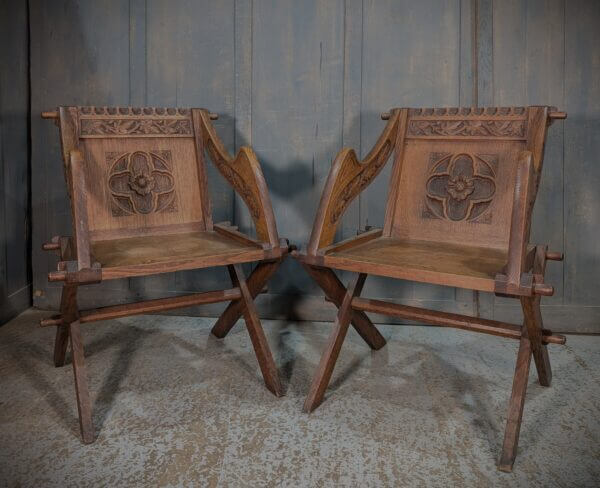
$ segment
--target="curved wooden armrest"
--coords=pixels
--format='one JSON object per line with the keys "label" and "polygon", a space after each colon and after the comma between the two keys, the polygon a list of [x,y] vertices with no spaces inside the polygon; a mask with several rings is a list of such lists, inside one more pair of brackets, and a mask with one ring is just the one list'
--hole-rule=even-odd
{"label": "curved wooden armrest", "polygon": [[228,153],[210,121],[210,113],[203,109],[194,112],[194,124],[200,125],[204,146],[214,164],[227,181],[244,201],[255,224],[257,236],[261,241],[268,243],[273,247],[278,247],[279,241],[273,211],[266,183],[258,160],[253,150],[249,147],[241,147],[234,159]]}
{"label": "curved wooden armrest", "polygon": [[384,130],[375,144],[364,160],[359,161],[355,151],[349,148],[344,148],[339,152],[334,161],[323,192],[307,250],[308,254],[316,255],[318,249],[332,244],[337,226],[341,217],[353,199],[361,193],[373,180],[385,165],[394,148],[397,134],[400,110],[395,109],[390,112],[390,117]]}

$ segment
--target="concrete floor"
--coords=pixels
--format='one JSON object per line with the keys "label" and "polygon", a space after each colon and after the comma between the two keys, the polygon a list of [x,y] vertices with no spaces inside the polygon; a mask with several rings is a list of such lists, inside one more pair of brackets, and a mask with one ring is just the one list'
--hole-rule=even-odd
{"label": "concrete floor", "polygon": [[51,364],[54,328],[41,329],[35,324],[44,313],[28,311],[0,329],[0,485],[5,486],[362,486],[600,486],[600,337],[569,336],[567,346],[549,346],[554,370],[554,386],[545,389],[538,384],[532,367],[517,460],[513,474],[496,471],[517,348],[516,341],[439,328],[381,326],[389,344],[379,352],[371,352],[352,329],[349,333],[324,404],[311,415],[301,413],[303,399],[330,330],[330,324],[265,321],[265,328],[287,390],[286,396],[277,400],[264,388],[247,333],[241,321],[224,341],[208,336],[212,319],[166,316],[141,316],[82,326],[92,395],[97,441],[88,447],[80,443],[71,367],[55,368]]}

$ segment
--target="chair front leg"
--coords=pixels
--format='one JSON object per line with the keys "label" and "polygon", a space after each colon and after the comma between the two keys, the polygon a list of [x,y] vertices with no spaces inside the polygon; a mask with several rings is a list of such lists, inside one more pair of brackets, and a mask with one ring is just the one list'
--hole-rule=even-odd
{"label": "chair front leg", "polygon": [[242,297],[243,307],[243,313],[250,338],[266,385],[269,390],[278,397],[283,395],[283,390],[278,376],[277,369],[268,344],[267,340],[260,322],[253,298],[246,281],[240,264],[227,266],[234,281],[235,286],[239,287]]}
{"label": "chair front leg", "polygon": [[532,297],[521,297],[521,302],[524,315],[524,321],[528,336],[530,338],[532,353],[538,374],[540,384],[547,387],[551,385],[552,372],[547,347],[547,345],[542,343],[542,333],[543,325],[540,307],[540,296]]}
{"label": "chair front leg", "polygon": [[521,338],[518,353],[508,414],[502,453],[498,469],[507,472],[511,472],[515,460],[524,406],[532,353],[531,342],[525,333]]}
{"label": "chair front leg", "polygon": [[68,325],[72,349],[72,361],[75,381],[75,385],[80,427],[83,442],[87,444],[94,442],[94,429],[92,421],[92,410],[84,359],[84,352],[80,329],[80,322],[77,320]]}
{"label": "chair front leg", "polygon": [[354,297],[360,295],[366,279],[367,275],[361,272],[349,285],[338,312],[333,329],[329,338],[328,346],[322,356],[318,366],[306,399],[303,408],[305,412],[309,413],[319,406],[323,399],[325,391],[329,383],[352,317],[352,313],[351,302]]}
{"label": "chair front leg", "polygon": [[77,307],[77,285],[70,284],[66,284],[62,287],[60,310],[63,324],[57,326],[54,348],[54,363],[56,367],[60,367],[64,366],[66,359],[66,353],[68,346],[69,337],[68,320],[75,320],[78,314]]}

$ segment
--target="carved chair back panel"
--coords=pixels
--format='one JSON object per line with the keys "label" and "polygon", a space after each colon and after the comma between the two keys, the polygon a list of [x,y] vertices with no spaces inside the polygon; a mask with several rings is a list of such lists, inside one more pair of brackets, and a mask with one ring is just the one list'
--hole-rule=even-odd
{"label": "carved chair back panel", "polygon": [[410,109],[404,135],[399,137],[402,153],[396,164],[401,164],[398,180],[391,183],[398,186],[395,201],[387,203],[392,206],[391,236],[399,238],[465,244],[508,250],[518,154],[527,148],[527,109],[513,108],[502,112],[495,108],[492,113],[475,113],[469,109],[458,109],[452,114],[447,110],[431,111]]}
{"label": "carved chair back panel", "polygon": [[88,220],[91,239],[115,236],[122,237],[131,233],[159,231],[167,226],[197,224],[199,229],[203,228],[203,219],[198,180],[194,139],[139,138],[135,139],[86,139],[82,145],[85,150]]}
{"label": "carved chair back panel", "polygon": [[92,241],[149,234],[178,232],[184,230],[202,230],[206,228],[201,195],[207,190],[199,172],[199,164],[203,164],[203,157],[198,162],[191,112],[172,109],[142,109],[140,114],[133,113],[131,109],[113,109],[117,113],[109,113],[109,109],[81,107],[76,112],[77,122],[78,147],[84,153],[87,193],[87,208],[90,237]]}

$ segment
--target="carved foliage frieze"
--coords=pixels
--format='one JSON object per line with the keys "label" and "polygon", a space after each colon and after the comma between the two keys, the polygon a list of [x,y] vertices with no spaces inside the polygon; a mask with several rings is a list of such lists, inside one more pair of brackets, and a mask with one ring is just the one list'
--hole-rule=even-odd
{"label": "carved foliage frieze", "polygon": [[496,180],[498,156],[493,154],[481,155],[462,153],[457,154],[441,153],[430,153],[430,166],[425,185],[425,208],[422,217],[455,221],[476,221],[480,223],[490,223],[490,217],[489,208],[496,192]]}
{"label": "carved foliage frieze", "polygon": [[192,126],[190,119],[180,118],[167,118],[163,119],[153,118],[126,118],[122,119],[116,118],[91,118],[80,120],[80,137],[101,136],[192,136]]}
{"label": "carved foliage frieze", "polygon": [[106,154],[108,173],[107,181],[110,197],[111,214],[116,217],[144,214],[171,212],[177,212],[177,207],[175,185],[172,169],[171,151],[135,151],[134,152],[122,153],[110,152]]}
{"label": "carved foliage frieze", "polygon": [[419,137],[478,137],[505,138],[512,138],[521,139],[526,137],[526,120],[522,119],[503,119],[499,120],[489,119],[467,119],[459,120],[451,119],[447,120],[443,119],[417,119],[415,120],[410,120],[408,127],[408,136]]}

